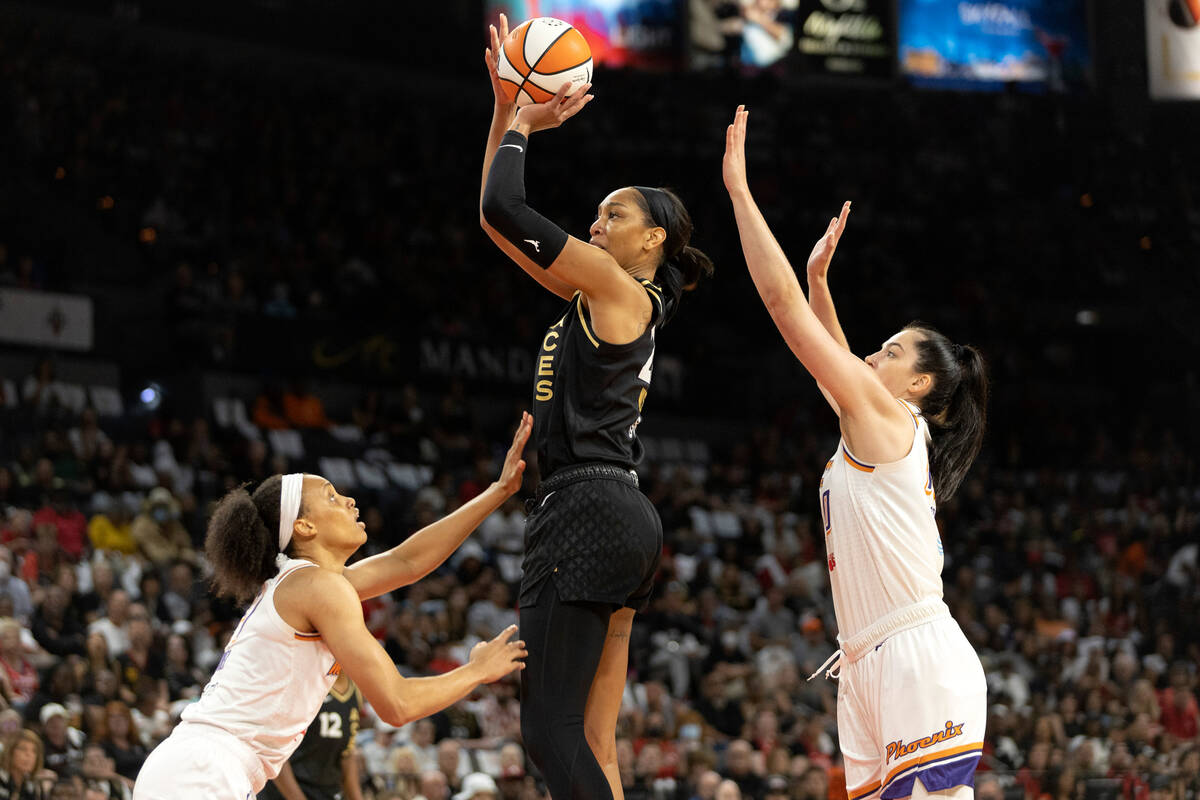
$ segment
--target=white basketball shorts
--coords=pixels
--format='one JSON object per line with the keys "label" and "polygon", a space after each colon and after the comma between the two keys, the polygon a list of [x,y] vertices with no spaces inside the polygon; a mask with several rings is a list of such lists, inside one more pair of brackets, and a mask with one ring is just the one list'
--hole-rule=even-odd
{"label": "white basketball shorts", "polygon": [[982,752],[987,710],[987,686],[980,660],[955,621],[951,617],[942,617],[887,637],[853,663],[843,665],[839,680],[837,711],[839,742],[844,757],[848,800],[893,800],[911,795],[917,779],[928,792],[944,791],[959,786],[973,786],[975,768]]}
{"label": "white basketball shorts", "polygon": [[257,758],[249,748],[227,733],[184,723],[151,752],[138,774],[133,793],[133,800],[253,800],[266,781]]}

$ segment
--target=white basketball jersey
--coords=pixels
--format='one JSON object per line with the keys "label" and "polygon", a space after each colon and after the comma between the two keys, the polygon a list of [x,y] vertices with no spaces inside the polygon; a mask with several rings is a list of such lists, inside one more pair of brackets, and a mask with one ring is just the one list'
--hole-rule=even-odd
{"label": "white basketball jersey", "polygon": [[827,463],[820,484],[820,500],[834,605],[840,640],[847,641],[890,613],[924,600],[942,597],[943,547],[935,520],[936,504],[928,460],[929,428],[916,407],[899,400],[911,414],[914,428],[912,445],[906,457],[892,463],[872,465],[854,457],[843,439],[832,459]]}
{"label": "white basketball jersey", "polygon": [[181,715],[182,721],[221,728],[249,746],[260,759],[267,778],[274,778],[299,744],[340,672],[340,667],[318,633],[300,633],[285,622],[274,607],[274,593],[280,582],[295,571],[316,565],[309,561],[290,559],[283,563],[277,576],[265,582],[262,590],[241,619],[199,701],[189,706]]}

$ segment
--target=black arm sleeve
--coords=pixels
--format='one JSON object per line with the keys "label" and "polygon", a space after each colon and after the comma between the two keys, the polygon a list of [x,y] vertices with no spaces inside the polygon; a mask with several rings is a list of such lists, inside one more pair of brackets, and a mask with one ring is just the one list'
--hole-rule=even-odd
{"label": "black arm sleeve", "polygon": [[482,212],[487,223],[534,262],[544,269],[549,267],[567,244],[568,234],[526,204],[524,180],[526,137],[515,131],[507,131],[492,161],[482,200]]}

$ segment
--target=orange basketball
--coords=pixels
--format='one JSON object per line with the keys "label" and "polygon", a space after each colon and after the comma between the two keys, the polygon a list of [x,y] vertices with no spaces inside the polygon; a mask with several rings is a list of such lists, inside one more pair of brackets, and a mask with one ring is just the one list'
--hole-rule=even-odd
{"label": "orange basketball", "polygon": [[499,56],[498,74],[506,95],[520,105],[544,102],[552,98],[563,84],[570,84],[569,95],[581,85],[591,81],[593,65],[590,48],[582,34],[568,23],[552,17],[539,17],[524,22],[512,31],[502,44]]}

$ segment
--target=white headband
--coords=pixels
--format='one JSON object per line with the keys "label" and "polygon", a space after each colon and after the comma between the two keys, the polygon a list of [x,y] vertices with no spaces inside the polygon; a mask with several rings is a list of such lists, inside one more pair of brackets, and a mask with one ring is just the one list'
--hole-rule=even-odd
{"label": "white headband", "polygon": [[281,484],[280,513],[278,536],[279,549],[282,553],[291,541],[294,524],[300,510],[303,479],[303,473],[291,473],[283,475]]}

